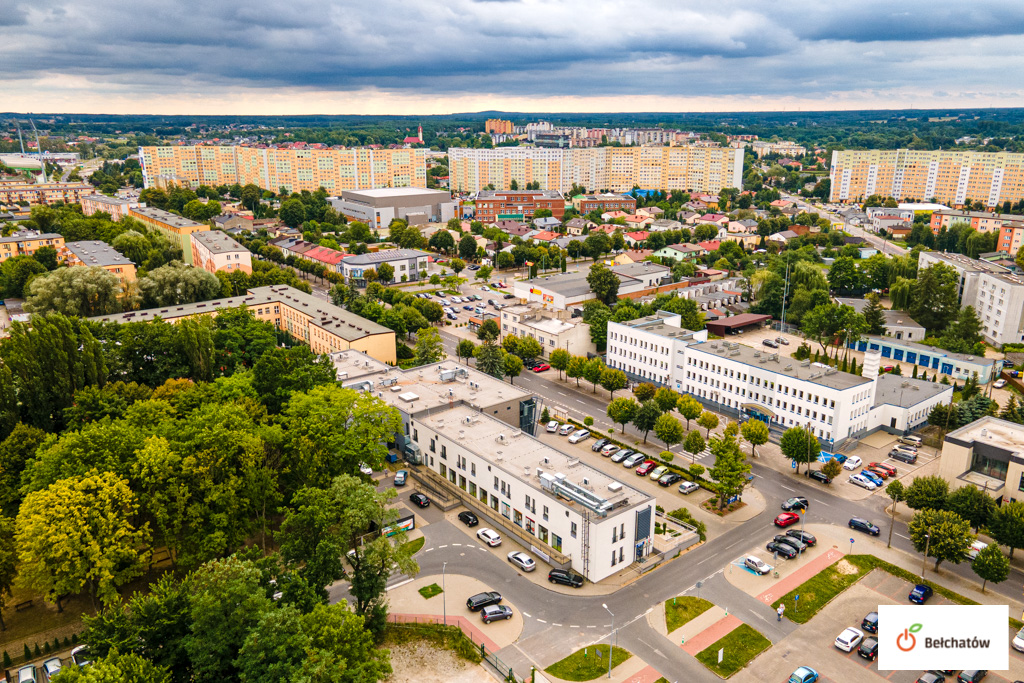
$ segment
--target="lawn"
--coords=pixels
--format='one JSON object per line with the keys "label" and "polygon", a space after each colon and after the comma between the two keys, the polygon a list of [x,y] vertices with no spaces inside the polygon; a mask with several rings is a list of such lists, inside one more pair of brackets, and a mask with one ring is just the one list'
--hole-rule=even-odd
{"label": "lawn", "polygon": [[[576,652],[548,667],[545,671],[555,677],[569,681],[590,681],[608,674],[608,644],[591,646]],[[621,664],[633,655],[623,648],[615,647],[613,651],[612,669]]]}
{"label": "lawn", "polygon": [[[759,654],[771,646],[771,642],[761,634],[747,624],[741,625],[707,648],[696,655],[697,659],[709,669],[723,678],[727,678],[744,667]],[[724,649],[722,663],[718,662],[718,649]]]}
{"label": "lawn", "polygon": [[713,604],[705,599],[689,596],[675,598],[665,601],[666,627],[669,634],[711,608]]}
{"label": "lawn", "polygon": [[435,583],[430,585],[419,588],[418,591],[425,599],[429,599],[443,592],[441,587]]}
{"label": "lawn", "polygon": [[406,546],[410,549],[410,554],[415,554],[421,550],[425,542],[425,537],[420,537],[420,538],[407,542]]}

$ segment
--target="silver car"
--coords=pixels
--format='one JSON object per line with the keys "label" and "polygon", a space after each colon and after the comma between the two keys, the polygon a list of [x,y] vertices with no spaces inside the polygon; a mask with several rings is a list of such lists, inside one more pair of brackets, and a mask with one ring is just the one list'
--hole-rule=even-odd
{"label": "silver car", "polygon": [[43,662],[42,667],[48,681],[51,679],[61,670],[62,666],[61,659],[58,657],[54,657]]}
{"label": "silver car", "polygon": [[514,551],[507,554],[507,560],[525,572],[533,572],[536,568],[536,562],[528,555],[520,551]]}
{"label": "silver car", "polygon": [[684,481],[678,486],[678,491],[683,494],[689,494],[696,491],[700,488],[698,484],[694,482],[690,481]]}
{"label": "silver car", "polygon": [[646,454],[642,453],[636,453],[623,460],[622,465],[626,468],[632,468],[637,466],[647,458]]}

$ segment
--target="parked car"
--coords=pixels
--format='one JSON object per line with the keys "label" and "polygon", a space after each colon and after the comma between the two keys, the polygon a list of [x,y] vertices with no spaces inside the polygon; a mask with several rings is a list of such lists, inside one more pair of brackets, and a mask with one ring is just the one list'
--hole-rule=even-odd
{"label": "parked car", "polygon": [[591,432],[586,429],[579,429],[571,434],[569,437],[568,442],[574,444],[579,443],[585,440],[591,436]]}
{"label": "parked car", "polygon": [[630,449],[623,448],[617,450],[611,457],[611,461],[616,463],[620,463],[627,459],[636,452]]}
{"label": "parked car", "polygon": [[778,348],[779,344],[777,342],[770,339],[764,339],[762,342],[763,345],[770,348]]}
{"label": "parked car", "polygon": [[453,312],[450,312],[446,313],[446,318],[449,320],[455,321],[458,319],[456,314]]}
{"label": "parked car", "polygon": [[1024,628],[1021,628],[1015,635],[1011,642],[1011,646],[1016,650],[1020,652],[1024,652]]}
{"label": "parked car", "polygon": [[468,269],[472,271],[476,271],[480,269],[482,267],[478,264],[474,264],[469,266],[468,265]]}
{"label": "parked car", "polygon": [[744,558],[744,566],[761,575],[768,574],[772,568],[765,562],[754,556],[748,556]]}
{"label": "parked car", "polygon": [[809,532],[797,529],[791,529],[786,531],[786,535],[801,541],[808,546],[812,547],[817,544],[816,537]]}
{"label": "parked car", "polygon": [[972,542],[970,547],[966,554],[969,559],[973,561],[978,555],[978,554],[988,546],[988,544],[981,541],[976,540]]}
{"label": "parked car", "polygon": [[471,611],[478,611],[483,608],[490,605],[495,605],[501,602],[502,598],[501,594],[495,591],[489,591],[474,595],[467,599],[467,608]]}
{"label": "parked car", "polygon": [[682,476],[680,474],[673,472],[668,472],[658,479],[659,485],[666,487],[670,486],[682,480]]}
{"label": "parked car", "polygon": [[602,450],[602,449],[611,442],[606,438],[602,438],[597,440],[592,444],[591,449],[594,453]]}
{"label": "parked car", "polygon": [[646,457],[646,455],[642,453],[634,453],[634,454],[625,459],[622,463],[623,466],[628,469],[633,468],[639,465]]}
{"label": "parked car", "polygon": [[473,311],[475,307],[471,304],[461,307],[466,311]]}
{"label": "parked car", "polygon": [[877,638],[869,637],[863,640],[858,648],[857,653],[860,657],[864,658],[870,661],[874,661],[876,659],[878,652],[878,642]]}
{"label": "parked car", "polygon": [[888,476],[895,476],[897,473],[897,468],[893,466],[886,463],[872,462],[867,466],[875,469],[882,470],[888,474]]}
{"label": "parked car", "polygon": [[580,575],[570,570],[560,569],[553,569],[549,571],[549,582],[577,588],[582,586],[584,582],[584,578]]}
{"label": "parked car", "polygon": [[507,293],[503,295],[504,300],[505,299],[513,299],[518,298],[513,294]]}
{"label": "parked car", "polygon": [[540,363],[531,369],[537,373],[542,372],[550,369],[550,365],[547,363]]}
{"label": "parked car", "polygon": [[912,453],[905,452],[894,448],[889,453],[890,458],[909,464],[915,464],[917,460],[917,455]]}
{"label": "parked car", "polygon": [[1002,366],[1005,367],[1013,367],[1015,362],[1009,359],[1003,359],[1002,362]]}
{"label": "parked car", "polygon": [[648,476],[651,480],[657,480],[661,478],[668,470],[668,466],[659,466],[654,469]]}
{"label": "parked car", "polygon": [[882,486],[884,482],[882,477],[868,469],[864,469],[857,475],[863,477],[874,483],[876,487]]}
{"label": "parked car", "polygon": [[530,556],[523,552],[519,551],[512,551],[507,556],[508,561],[526,572],[530,572],[534,571],[536,567],[536,563]]}
{"label": "parked car", "polygon": [[62,669],[62,663],[60,657],[53,657],[43,662],[42,667],[44,673],[47,681],[49,681]]}
{"label": "parked car", "polygon": [[513,615],[512,609],[504,605],[490,605],[482,609],[481,613],[483,623],[488,624],[494,621],[511,619]]}
{"label": "parked car", "polygon": [[877,485],[869,478],[860,474],[855,474],[849,477],[850,483],[860,486],[870,491],[876,489]]}
{"label": "parked car", "polygon": [[559,422],[553,420],[548,422],[546,426],[546,431],[549,433],[557,433],[557,432],[561,425]]}
{"label": "parked car", "polygon": [[657,463],[652,460],[646,460],[638,466],[636,470],[636,474],[640,476],[646,475],[657,467]]}
{"label": "parked car", "polygon": [[476,526],[479,522],[478,518],[475,513],[468,511],[463,511],[459,513],[457,518],[467,526],[472,527]]}
{"label": "parked car", "polygon": [[878,631],[878,613],[874,611],[867,614],[862,621],[861,628],[865,631],[876,635]]}
{"label": "parked car", "polygon": [[501,545],[501,536],[490,528],[482,528],[476,533],[477,537],[490,547],[496,547]]}
{"label": "parked car", "polygon": [[829,477],[819,470],[815,470],[810,472],[808,476],[812,479],[825,484],[830,484],[831,480]]}
{"label": "parked car", "polygon": [[775,526],[782,528],[795,524],[799,521],[800,517],[797,513],[789,512],[785,512],[778,515],[774,520]]}
{"label": "parked car", "polygon": [[945,683],[945,677],[940,674],[932,672],[925,672],[917,679],[916,683]]}
{"label": "parked car", "polygon": [[918,454],[919,450],[919,446],[913,444],[901,443],[897,443],[893,448],[900,451],[907,453]]}
{"label": "parked car", "polygon": [[1003,379],[999,379],[995,381],[993,385],[995,389],[1000,389],[1006,386],[1007,382],[1007,380]]}
{"label": "parked car", "polygon": [[869,473],[877,477],[882,481],[888,478],[890,474],[888,470],[869,465],[864,467],[862,471],[864,473]]}
{"label": "parked car", "polygon": [[880,528],[864,518],[854,517],[849,520],[848,524],[849,528],[867,533],[874,536],[878,536],[880,533]]}
{"label": "parked car", "polygon": [[21,667],[18,671],[18,676],[17,683],[36,683],[38,682],[36,667],[33,665]]}
{"label": "parked car", "polygon": [[958,683],[977,683],[983,679],[987,674],[987,670],[962,670],[957,677]]}
{"label": "parked car", "polygon": [[917,584],[908,595],[908,599],[913,603],[923,605],[932,596],[934,591],[930,586],[923,584]]}
{"label": "parked car", "polygon": [[799,496],[788,499],[781,504],[781,509],[785,511],[791,511],[799,509],[803,509],[806,510],[808,506],[808,499]]}
{"label": "parked car", "polygon": [[862,464],[862,460],[857,456],[849,456],[842,465],[844,469],[852,471],[858,468]]}
{"label": "parked car", "polygon": [[359,468],[360,472],[365,475],[370,476],[373,474],[373,470],[368,464],[364,463],[360,463]]}
{"label": "parked car", "polygon": [[72,649],[71,654],[71,661],[80,667],[85,667],[92,664],[92,657],[88,645],[80,645]]}
{"label": "parked car", "polygon": [[793,672],[787,682],[788,683],[816,683],[819,679],[819,675],[817,671],[809,667],[804,666],[800,666]]}
{"label": "parked car", "polygon": [[488,305],[494,306],[496,303],[497,302],[493,299],[488,299],[487,302]]}
{"label": "parked car", "polygon": [[612,443],[608,443],[601,447],[600,451],[601,455],[607,457],[611,456],[621,450],[617,444]]}
{"label": "parked car", "polygon": [[698,490],[700,487],[696,482],[690,481],[683,481],[678,488],[678,491],[683,494],[686,495]]}
{"label": "parked car", "polygon": [[796,557],[798,553],[793,547],[787,544],[771,541],[766,544],[766,549],[770,552],[775,553],[787,559],[791,559]]}
{"label": "parked car", "polygon": [[561,436],[566,436],[575,431],[576,427],[570,423],[566,423],[559,428],[558,433]]}
{"label": "parked car", "polygon": [[792,547],[798,554],[807,549],[808,545],[798,539],[786,534],[779,534],[774,537],[774,542],[786,544]]}
{"label": "parked car", "polygon": [[416,492],[410,495],[410,501],[411,501],[421,508],[425,508],[429,506],[430,502],[427,496],[418,492]]}
{"label": "parked car", "polygon": [[394,480],[394,486],[402,486],[406,484],[408,476],[408,472],[405,470],[400,470],[396,472]]}
{"label": "parked car", "polygon": [[838,649],[849,652],[859,645],[863,638],[864,634],[860,630],[850,627],[848,627],[837,637],[834,644]]}

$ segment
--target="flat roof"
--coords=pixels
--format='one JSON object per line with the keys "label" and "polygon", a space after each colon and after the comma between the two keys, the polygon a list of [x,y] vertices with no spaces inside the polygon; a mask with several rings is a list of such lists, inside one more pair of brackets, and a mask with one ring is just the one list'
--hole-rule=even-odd
{"label": "flat roof", "polygon": [[28,240],[51,239],[49,240],[59,239],[63,239],[62,235],[55,233],[39,233],[35,231],[27,230],[19,230],[6,237],[0,238],[0,243],[16,243]]}
{"label": "flat roof", "polygon": [[929,354],[984,366],[995,364],[996,360],[984,357],[967,354],[952,353],[939,348],[904,340],[898,340],[894,338],[868,334],[864,334],[860,336],[868,342],[881,344],[908,349]]}
{"label": "flat roof", "polygon": [[948,434],[945,439],[966,442],[978,442],[988,444],[1012,453],[1020,453],[1024,444],[1024,426],[991,416],[985,416]]}
{"label": "flat roof", "polygon": [[239,243],[224,233],[218,230],[211,230],[209,231],[202,231],[192,235],[192,239],[199,242],[209,250],[214,253],[243,252],[250,252]]}
{"label": "flat roof", "polygon": [[626,322],[616,323],[633,329],[638,329],[667,338],[687,340],[692,339],[695,333],[679,326],[667,323],[666,319],[679,318],[678,314],[671,313],[664,311],[659,311],[654,314]]}
{"label": "flat roof", "polygon": [[[521,401],[533,396],[532,392],[520,387],[512,385],[470,367],[450,360],[404,370],[388,365],[380,377],[374,376],[375,385],[374,389],[384,401],[408,414],[415,415],[422,411],[442,409],[464,402],[475,410],[512,401]],[[367,356],[361,352],[347,351],[338,355],[349,354],[347,358],[339,358],[334,365],[345,371],[377,375],[374,371],[378,366],[366,365]],[[356,380],[360,375],[352,374],[349,379]]]}
{"label": "flat roof", "polygon": [[203,227],[208,229],[208,225],[195,222],[173,213],[153,207],[132,207],[130,211],[139,215],[148,217],[152,219],[174,227]]}
{"label": "flat roof", "polygon": [[85,241],[69,242],[65,244],[66,248],[87,266],[96,266],[100,267],[122,265],[135,265],[131,261],[103,241]]}
{"label": "flat roof", "polygon": [[764,322],[771,319],[771,316],[767,314],[761,314],[743,313],[743,314],[732,316],[714,321],[710,324],[723,328],[731,329]]}
{"label": "flat roof", "polygon": [[343,263],[350,265],[366,265],[386,262],[396,260],[404,260],[430,256],[429,253],[413,249],[390,249],[353,256],[343,259]]}
{"label": "flat roof", "polygon": [[373,198],[389,198],[416,195],[447,195],[450,199],[450,194],[448,191],[411,187],[404,187],[400,188],[384,188],[361,190],[347,190],[343,191],[343,197],[346,195],[363,196]]}
{"label": "flat roof", "polygon": [[483,190],[476,193],[476,199],[491,199],[513,195],[523,195],[528,196],[532,199],[544,199],[551,200],[563,198],[560,192],[552,190]]}
{"label": "flat roof", "polygon": [[911,408],[923,402],[947,392],[952,396],[952,386],[930,381],[910,378],[905,378],[889,374],[881,374],[877,379],[874,405],[879,406],[885,404],[894,405],[903,408]]}
{"label": "flat roof", "polygon": [[553,478],[564,475],[564,480],[612,504],[607,517],[612,517],[621,512],[651,499],[650,495],[591,466],[579,458],[565,453],[488,415],[479,412],[466,405],[458,405],[449,410],[419,419],[424,423],[538,492],[566,507],[584,509],[580,504],[554,494],[543,486],[541,474]]}
{"label": "flat roof", "polygon": [[778,352],[772,352],[725,340],[718,340],[691,344],[687,349],[687,353],[701,352],[714,357],[740,363],[777,374],[839,390],[844,390],[870,383],[871,379],[829,368],[821,364],[811,363],[781,356]]}
{"label": "flat roof", "polygon": [[[883,309],[883,316],[886,327],[902,327],[907,328],[926,329],[915,321],[908,312],[888,309]],[[868,303],[867,299],[847,298],[836,297],[835,301],[841,305],[846,305],[852,307],[857,312],[862,314],[867,307]]]}

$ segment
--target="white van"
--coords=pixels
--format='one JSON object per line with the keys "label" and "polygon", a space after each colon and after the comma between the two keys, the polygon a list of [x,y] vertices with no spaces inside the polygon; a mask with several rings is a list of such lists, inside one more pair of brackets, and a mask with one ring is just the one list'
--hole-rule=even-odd
{"label": "white van", "polygon": [[920,437],[912,435],[907,435],[899,437],[898,441],[903,444],[915,447],[920,447],[922,444],[922,440]]}

